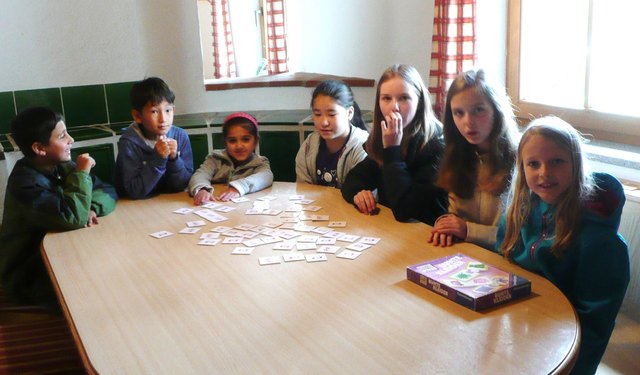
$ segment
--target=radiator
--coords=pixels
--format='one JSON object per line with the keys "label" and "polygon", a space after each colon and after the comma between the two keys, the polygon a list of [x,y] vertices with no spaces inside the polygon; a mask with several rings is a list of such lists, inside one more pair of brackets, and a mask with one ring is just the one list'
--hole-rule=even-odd
{"label": "radiator", "polygon": [[631,269],[630,276],[630,281],[622,308],[622,312],[640,323],[640,236],[639,232],[640,226],[640,189],[629,191],[627,195],[627,200],[623,211],[620,228],[620,232],[624,237],[628,245]]}

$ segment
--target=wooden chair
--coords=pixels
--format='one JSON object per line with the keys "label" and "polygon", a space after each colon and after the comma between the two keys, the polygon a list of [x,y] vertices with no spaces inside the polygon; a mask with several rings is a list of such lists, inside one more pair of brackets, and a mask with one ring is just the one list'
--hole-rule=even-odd
{"label": "wooden chair", "polygon": [[63,316],[52,315],[42,308],[34,306],[17,306],[7,300],[1,287],[0,289],[0,374],[85,374],[84,368],[66,321]]}

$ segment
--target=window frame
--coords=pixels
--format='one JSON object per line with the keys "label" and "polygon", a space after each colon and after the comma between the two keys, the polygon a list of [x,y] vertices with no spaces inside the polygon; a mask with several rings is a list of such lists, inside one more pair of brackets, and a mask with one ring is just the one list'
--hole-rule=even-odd
{"label": "window frame", "polygon": [[506,85],[509,94],[512,100],[517,117],[524,123],[534,118],[549,115],[555,115],[562,118],[583,132],[593,135],[595,139],[635,145],[640,145],[640,118],[631,116],[608,113],[590,109],[577,109],[561,107],[524,101],[520,99],[520,31],[522,0],[509,0],[508,7]]}

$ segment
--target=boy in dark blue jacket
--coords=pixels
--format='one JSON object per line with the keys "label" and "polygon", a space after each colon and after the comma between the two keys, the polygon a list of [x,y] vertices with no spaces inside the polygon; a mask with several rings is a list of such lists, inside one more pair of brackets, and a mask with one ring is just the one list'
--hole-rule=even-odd
{"label": "boy in dark blue jacket", "polygon": [[183,129],[173,126],[174,104],[175,95],[162,79],[155,77],[150,77],[133,85],[131,92],[132,114],[134,121],[123,134],[118,143],[118,155],[116,163],[115,184],[119,194],[134,199],[145,198],[155,194],[181,191],[185,189],[194,170],[192,151],[188,135]]}

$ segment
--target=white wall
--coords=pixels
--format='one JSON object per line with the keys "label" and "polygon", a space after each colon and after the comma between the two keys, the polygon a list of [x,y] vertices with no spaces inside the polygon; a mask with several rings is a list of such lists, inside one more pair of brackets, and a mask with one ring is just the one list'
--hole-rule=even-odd
{"label": "white wall", "polygon": [[88,1],[75,0],[0,0],[0,91],[9,91],[27,89],[67,86],[137,80],[146,64],[140,47],[142,43],[140,26],[136,21],[137,6],[135,0]]}
{"label": "white wall", "polygon": [[[326,72],[330,74],[351,75],[377,79],[384,69],[390,64],[400,62],[412,64],[427,78],[430,57],[433,11],[433,1],[408,0],[398,1],[386,0],[347,0],[312,1],[289,1],[289,9],[295,13],[295,21],[290,22],[298,33],[292,36],[292,48],[299,51],[298,70],[314,72]],[[298,3],[297,8],[292,5]]]}
{"label": "white wall", "polygon": [[[130,81],[153,75],[163,77],[176,92],[177,113],[241,110],[308,108],[309,88],[261,88],[206,92],[204,86],[196,1],[152,0],[1,0],[0,20],[3,31],[0,35],[0,91]],[[288,0],[290,47],[300,58],[291,62],[297,70],[377,79],[386,66],[399,62],[414,64],[426,79],[428,75],[434,0],[349,0]],[[364,109],[373,109],[374,89],[356,89],[357,99]]]}

